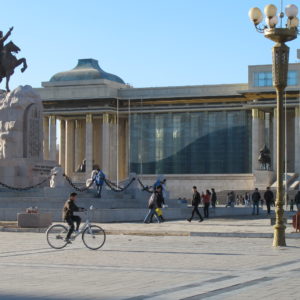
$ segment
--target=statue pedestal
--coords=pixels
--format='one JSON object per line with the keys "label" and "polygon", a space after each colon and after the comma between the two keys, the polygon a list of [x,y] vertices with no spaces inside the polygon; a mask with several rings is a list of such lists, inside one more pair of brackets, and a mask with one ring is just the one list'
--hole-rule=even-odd
{"label": "statue pedestal", "polygon": [[42,102],[38,94],[29,86],[21,86],[8,93],[1,94],[0,99],[0,182],[15,187],[24,187],[37,184],[50,175],[50,170],[57,164],[53,161],[45,161],[43,157],[43,109]]}
{"label": "statue pedestal", "polygon": [[265,190],[266,188],[267,187],[272,185],[276,179],[276,175],[274,171],[262,170],[255,170],[253,174],[254,176],[254,187],[258,188],[260,190]]}

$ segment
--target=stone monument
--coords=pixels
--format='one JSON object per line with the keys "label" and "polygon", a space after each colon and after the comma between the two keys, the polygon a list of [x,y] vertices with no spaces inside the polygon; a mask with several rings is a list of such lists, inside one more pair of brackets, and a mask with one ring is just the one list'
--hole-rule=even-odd
{"label": "stone monument", "polygon": [[21,86],[8,93],[2,93],[0,96],[0,182],[11,186],[20,187],[36,184],[40,182],[44,179],[49,176],[51,168],[56,164],[50,161],[46,162],[43,159],[43,114],[42,116],[43,108],[41,100],[38,94],[29,86]]}

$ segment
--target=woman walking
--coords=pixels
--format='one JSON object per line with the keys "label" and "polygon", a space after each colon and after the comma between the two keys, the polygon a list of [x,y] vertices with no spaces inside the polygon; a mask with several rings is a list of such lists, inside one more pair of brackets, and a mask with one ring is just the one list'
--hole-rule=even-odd
{"label": "woman walking", "polygon": [[209,218],[209,209],[211,198],[211,194],[209,190],[206,190],[206,192],[203,196],[204,210],[204,216],[205,218]]}

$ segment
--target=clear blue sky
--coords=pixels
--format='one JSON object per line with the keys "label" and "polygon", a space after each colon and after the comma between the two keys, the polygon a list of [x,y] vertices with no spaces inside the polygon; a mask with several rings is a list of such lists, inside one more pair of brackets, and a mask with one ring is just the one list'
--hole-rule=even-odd
{"label": "clear blue sky", "polygon": [[[76,64],[78,58],[94,58],[99,60],[100,65],[104,70],[120,76],[126,82],[136,87],[187,85],[247,82],[247,65],[271,63],[271,51],[272,43],[256,32],[248,17],[248,9],[253,6],[263,7],[271,2],[262,0],[217,0],[213,1],[197,0],[80,0],[29,0],[25,1],[2,1],[1,8],[0,29],[5,32],[11,25],[15,26],[11,38],[22,50],[17,57],[27,57],[29,68],[22,75],[19,67],[12,80],[11,88],[21,84],[29,84],[37,88],[42,81],[48,81],[53,74],[73,68]],[[296,62],[296,50],[300,45],[298,40],[288,43],[291,49],[290,62]],[[280,1],[274,0],[274,4],[279,5]],[[289,1],[284,1],[284,5],[289,4]]]}

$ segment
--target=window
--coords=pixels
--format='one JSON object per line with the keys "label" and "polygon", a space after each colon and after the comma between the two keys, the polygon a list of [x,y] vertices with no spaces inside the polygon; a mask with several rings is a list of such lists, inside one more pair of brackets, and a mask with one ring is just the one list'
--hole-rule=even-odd
{"label": "window", "polygon": [[254,86],[257,87],[267,87],[272,86],[272,72],[254,72]]}
{"label": "window", "polygon": [[131,135],[130,142],[130,171],[139,174],[200,174],[247,173],[251,172],[251,115],[250,111],[211,111],[207,112],[167,113],[155,114],[133,114],[130,126]]}
{"label": "window", "polygon": [[[270,87],[273,85],[272,80],[272,72],[254,72],[254,86],[257,87]],[[298,72],[296,71],[288,71],[288,76],[287,85],[289,86],[293,86],[298,84]]]}
{"label": "window", "polygon": [[289,71],[288,74],[288,83],[287,81],[288,86],[293,86],[298,84],[298,72],[296,71]]}

